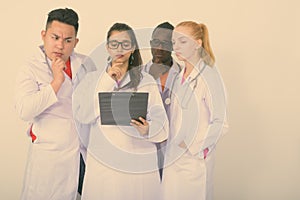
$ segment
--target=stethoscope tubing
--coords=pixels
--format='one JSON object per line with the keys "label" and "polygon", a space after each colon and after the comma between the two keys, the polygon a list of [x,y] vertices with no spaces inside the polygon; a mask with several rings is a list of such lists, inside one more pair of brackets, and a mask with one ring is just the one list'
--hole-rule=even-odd
{"label": "stethoscope tubing", "polygon": [[[172,83],[171,88],[170,88],[168,97],[165,100],[165,104],[167,104],[167,105],[171,104],[172,99],[172,95],[175,83],[176,79],[177,80],[180,73],[177,73]],[[192,89],[193,92],[197,86],[198,78],[203,72],[206,67],[206,66],[205,62],[204,65],[200,71],[196,76],[197,77],[193,78],[190,82],[189,80],[188,86],[190,86],[191,83],[195,81],[195,83],[193,87],[193,91]],[[187,89],[186,89],[184,94],[184,98],[186,95]],[[191,94],[190,96],[187,102],[189,102],[190,97],[191,99]]]}

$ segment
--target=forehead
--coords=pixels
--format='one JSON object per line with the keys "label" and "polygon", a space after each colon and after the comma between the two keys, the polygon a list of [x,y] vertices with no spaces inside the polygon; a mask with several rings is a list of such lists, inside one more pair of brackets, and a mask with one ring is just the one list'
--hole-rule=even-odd
{"label": "forehead", "polygon": [[48,25],[47,30],[47,32],[58,35],[63,35],[65,37],[71,37],[75,36],[75,28],[71,25],[67,24],[57,21],[53,21],[52,23]]}
{"label": "forehead", "polygon": [[111,36],[108,38],[111,40],[116,40],[121,41],[126,40],[130,40],[130,37],[128,32],[126,31],[112,31]]}
{"label": "forehead", "polygon": [[192,30],[190,27],[178,26],[180,27],[176,27],[173,32],[173,38],[185,37],[191,39],[193,39]]}
{"label": "forehead", "polygon": [[153,39],[166,40],[171,40],[172,36],[172,30],[164,28],[158,28],[153,32],[152,37]]}

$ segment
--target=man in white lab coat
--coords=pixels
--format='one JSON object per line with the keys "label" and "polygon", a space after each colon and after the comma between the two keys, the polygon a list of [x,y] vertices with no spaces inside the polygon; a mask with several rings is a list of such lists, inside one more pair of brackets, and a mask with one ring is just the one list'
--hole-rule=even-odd
{"label": "man in white lab coat", "polygon": [[46,29],[41,32],[41,36],[43,41],[43,45],[38,47],[36,54],[21,68],[17,77],[16,86],[16,93],[15,104],[16,110],[22,120],[31,122],[28,130],[28,134],[31,138],[32,142],[29,154],[21,199],[32,200],[46,200],[50,199],[61,200],[68,200],[75,199],[77,195],[79,171],[81,144],[79,136],[76,129],[72,113],[72,97],[73,91],[79,82],[87,72],[95,69],[93,65],[83,65],[87,57],[73,51],[79,41],[77,37],[78,25],[78,14],[70,8],[52,10],[48,15]]}
{"label": "man in white lab coat", "polygon": [[[153,30],[152,37],[150,43],[151,46],[152,60],[147,63],[144,67],[144,71],[147,72],[153,76],[157,83],[164,105],[166,111],[169,118],[169,106],[170,102],[168,102],[172,85],[174,79],[181,69],[180,65],[172,58],[172,34],[174,27],[169,22],[165,22],[160,24]],[[158,156],[158,166],[160,170],[160,178],[162,179],[163,170],[164,156],[166,141],[160,143],[156,143]]]}

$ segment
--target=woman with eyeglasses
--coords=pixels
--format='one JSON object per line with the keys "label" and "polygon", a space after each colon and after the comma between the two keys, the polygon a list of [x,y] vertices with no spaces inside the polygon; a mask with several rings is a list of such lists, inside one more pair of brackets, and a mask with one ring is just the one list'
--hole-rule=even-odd
{"label": "woman with eyeglasses", "polygon": [[223,83],[220,75],[215,65],[215,58],[209,43],[208,30],[205,25],[190,21],[186,21],[178,24],[174,29],[172,39],[173,45],[173,49],[178,59],[185,64],[183,68],[176,78],[171,89],[170,104],[170,135],[168,139],[165,166],[162,186],[163,196],[163,200],[183,200],[187,199],[200,200],[211,200],[213,193],[213,172],[216,144],[226,128],[226,101]]}
{"label": "woman with eyeglasses", "polygon": [[[86,163],[86,173],[84,181],[82,199],[103,199],[112,200],[135,199],[148,200],[159,199],[160,179],[157,164],[156,148],[155,143],[166,140],[168,136],[168,121],[160,95],[155,80],[148,74],[141,71],[142,61],[137,41],[133,29],[127,25],[122,23],[116,23],[109,30],[107,36],[106,48],[109,54],[108,65],[104,71],[89,73],[77,88],[74,94],[74,114],[76,119],[82,124],[89,124],[90,128],[88,130],[89,134],[88,153]],[[122,93],[128,94],[148,93],[148,98],[147,113],[145,118],[141,117],[131,120],[129,125],[119,124],[117,119],[115,124],[103,124],[103,114],[100,110],[98,95],[104,92],[113,92],[111,99],[111,104],[106,106],[111,106],[113,117],[117,117],[123,108],[114,109],[114,95]],[[127,104],[124,109],[129,109]],[[133,110],[138,105],[133,105]]]}

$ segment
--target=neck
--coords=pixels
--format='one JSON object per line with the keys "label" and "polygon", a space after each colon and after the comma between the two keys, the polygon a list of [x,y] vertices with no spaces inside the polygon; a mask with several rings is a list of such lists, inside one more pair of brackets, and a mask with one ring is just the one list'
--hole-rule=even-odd
{"label": "neck", "polygon": [[198,63],[200,60],[200,56],[197,56],[187,61],[185,61],[186,72],[185,72],[184,76],[185,78],[189,76],[193,69]]}
{"label": "neck", "polygon": [[185,67],[186,69],[183,76],[184,76],[185,79],[189,76],[192,71],[194,67],[195,66],[188,62],[185,62]]}
{"label": "neck", "polygon": [[173,63],[172,57],[170,57],[166,60],[161,61],[160,59],[152,59],[152,62],[158,64],[162,64],[170,67],[174,64]]}

